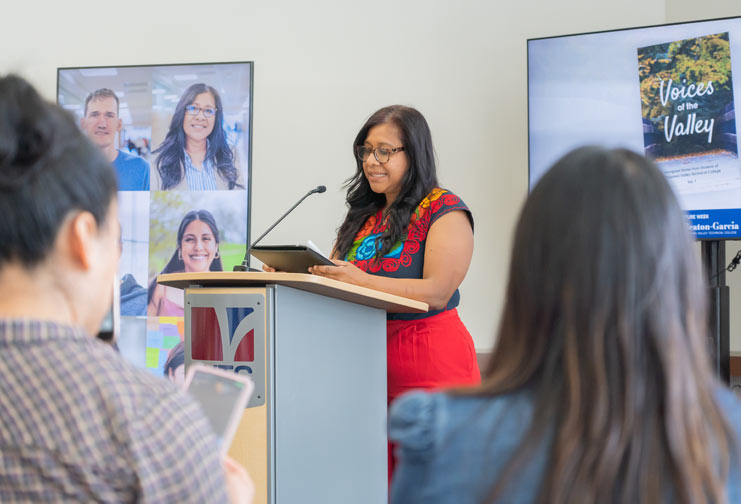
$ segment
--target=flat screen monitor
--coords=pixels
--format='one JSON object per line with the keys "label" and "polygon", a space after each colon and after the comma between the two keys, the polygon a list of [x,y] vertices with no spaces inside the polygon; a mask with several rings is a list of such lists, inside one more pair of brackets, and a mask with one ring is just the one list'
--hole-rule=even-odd
{"label": "flat screen monitor", "polygon": [[57,98],[60,105],[75,115],[80,128],[101,150],[114,167],[118,178],[118,215],[121,226],[121,256],[119,268],[120,333],[117,343],[123,357],[154,373],[182,382],[183,370],[171,368],[182,363],[184,328],[183,291],[157,284],[156,278],[159,273],[226,271],[241,263],[249,240],[253,82],[253,62],[58,68]]}
{"label": "flat screen monitor", "polygon": [[673,187],[688,218],[689,224],[698,240],[741,239],[741,165],[738,148],[735,104],[740,98],[741,66],[741,17],[534,39],[528,41],[529,184],[531,189],[547,169],[564,154],[577,147],[591,144],[609,147],[625,147],[654,159]]}

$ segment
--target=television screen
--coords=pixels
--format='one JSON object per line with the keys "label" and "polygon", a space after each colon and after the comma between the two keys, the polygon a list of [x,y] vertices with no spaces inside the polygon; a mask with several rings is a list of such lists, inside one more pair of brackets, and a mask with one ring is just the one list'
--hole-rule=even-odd
{"label": "television screen", "polygon": [[698,239],[741,239],[741,164],[739,160],[735,112],[741,68],[741,18],[722,19],[528,40],[529,160],[529,183],[530,189],[553,163],[573,148],[589,144],[627,148],[646,155],[655,161],[670,182],[687,214],[690,227]]}
{"label": "television screen", "polygon": [[119,304],[121,319],[118,346],[124,358],[155,373],[176,380],[182,378],[182,372],[172,367],[181,364],[184,330],[183,291],[157,284],[156,277],[161,273],[215,271],[229,270],[243,261],[249,230],[253,64],[249,62],[232,63],[68,68],[58,68],[57,87],[59,104],[76,115],[80,128],[100,149],[116,170],[119,185],[118,208],[121,233]]}

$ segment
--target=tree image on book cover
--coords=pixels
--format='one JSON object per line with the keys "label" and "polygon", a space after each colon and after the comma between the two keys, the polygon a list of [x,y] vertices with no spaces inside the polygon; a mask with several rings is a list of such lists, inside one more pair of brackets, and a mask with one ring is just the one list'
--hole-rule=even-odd
{"label": "tree image on book cover", "polygon": [[731,59],[729,37],[727,32],[649,46],[638,49],[638,60],[645,154],[660,162],[678,160],[712,161],[721,158],[737,158],[738,154],[731,70]]}

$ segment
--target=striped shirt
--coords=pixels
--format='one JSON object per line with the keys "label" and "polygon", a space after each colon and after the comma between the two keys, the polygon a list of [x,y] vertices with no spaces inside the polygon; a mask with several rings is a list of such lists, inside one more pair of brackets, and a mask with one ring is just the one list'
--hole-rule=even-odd
{"label": "striped shirt", "polygon": [[226,487],[215,438],[199,406],[175,385],[127,363],[109,346],[91,337],[81,330],[48,322],[20,320],[0,320],[0,502],[227,502]]}
{"label": "striped shirt", "polygon": [[194,191],[217,190],[216,181],[216,171],[212,161],[207,156],[204,160],[201,169],[194,166],[191,156],[184,150],[185,177],[187,182],[188,190]]}

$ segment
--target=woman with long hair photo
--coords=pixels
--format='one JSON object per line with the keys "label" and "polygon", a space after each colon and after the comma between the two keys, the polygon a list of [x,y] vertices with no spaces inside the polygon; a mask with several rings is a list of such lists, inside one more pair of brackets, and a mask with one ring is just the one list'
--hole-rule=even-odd
{"label": "woman with long hair photo", "polygon": [[234,153],[228,143],[224,125],[224,112],[221,98],[216,89],[203,83],[197,83],[188,87],[180,98],[172,118],[168,132],[162,144],[152,152],[158,154],[153,172],[154,188],[161,190],[223,190],[244,189]]}
{"label": "woman with long hair photo", "polygon": [[[208,210],[194,210],[187,213],[180,222],[177,234],[176,248],[167,264],[160,273],[223,271],[219,248],[219,231],[213,215]],[[155,277],[151,282],[148,289],[148,303],[147,316],[184,316],[183,290],[158,284]]]}
{"label": "woman with long hair photo", "polygon": [[686,219],[667,180],[653,163],[630,151],[585,147],[567,154],[540,179],[523,207],[515,232],[504,305],[494,351],[479,387],[430,394],[422,392],[402,396],[392,407],[388,435],[399,443],[399,464],[392,486],[392,503],[639,503],[713,503],[740,502],[738,433],[741,426],[741,404],[713,375],[707,350],[706,290]]}

